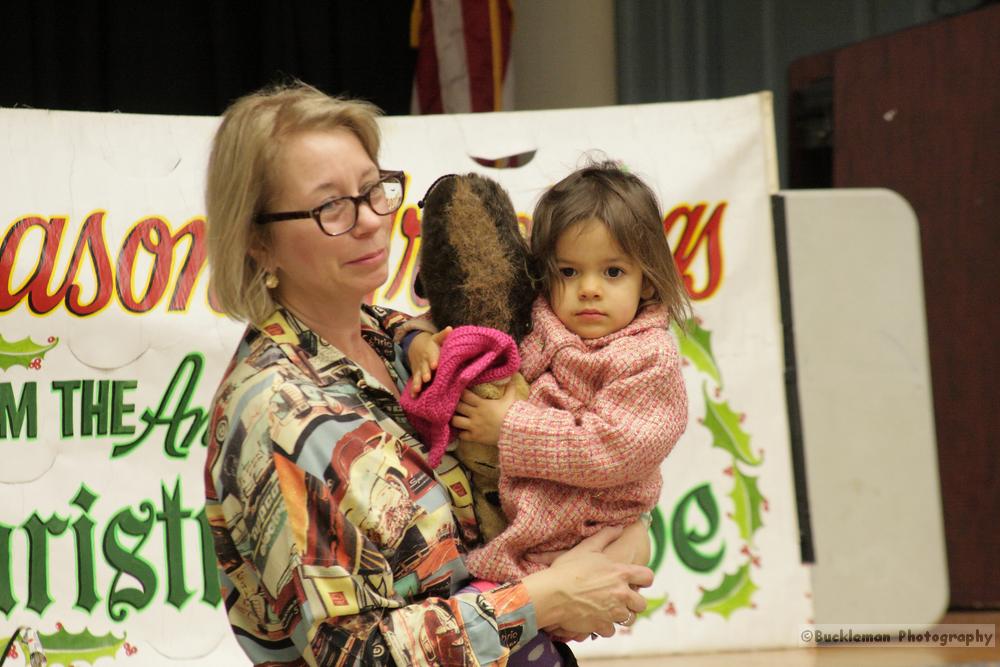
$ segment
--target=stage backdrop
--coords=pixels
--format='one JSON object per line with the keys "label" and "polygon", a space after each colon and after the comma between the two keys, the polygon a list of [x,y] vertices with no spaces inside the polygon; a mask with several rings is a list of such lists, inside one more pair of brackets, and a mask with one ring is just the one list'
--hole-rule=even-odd
{"label": "stage backdrop", "polygon": [[[209,402],[243,327],[215,313],[208,298],[203,197],[204,168],[216,119],[3,109],[0,113],[0,501],[0,641],[22,625],[37,627],[51,664],[246,665],[226,624],[203,507],[202,473]],[[383,119],[383,167],[407,170],[407,201],[395,217],[389,282],[372,297],[377,302],[415,313],[425,308],[411,291],[421,232],[417,201],[431,182],[442,173],[480,171],[504,183],[526,223],[538,194],[583,162],[582,154],[597,149],[649,180],[662,201],[664,225],[698,316],[681,343],[690,402],[689,428],[663,467],[665,482],[653,525],[655,584],[647,592],[650,607],[629,632],[578,647],[581,655],[649,654],[697,650],[798,645],[798,626],[812,616],[807,570],[800,562],[783,378],[781,327],[769,204],[776,182],[770,95],[758,94],[725,100],[580,110]],[[24,645],[14,645],[8,664],[24,664]],[[519,167],[495,168],[498,159],[513,155]]]}

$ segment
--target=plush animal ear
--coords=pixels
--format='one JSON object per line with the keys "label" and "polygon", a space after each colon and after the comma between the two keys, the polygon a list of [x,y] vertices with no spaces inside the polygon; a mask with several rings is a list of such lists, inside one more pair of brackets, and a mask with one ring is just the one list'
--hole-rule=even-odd
{"label": "plush animal ear", "polygon": [[427,299],[426,294],[421,278],[421,274],[418,272],[414,279],[413,288],[415,295],[423,299]]}

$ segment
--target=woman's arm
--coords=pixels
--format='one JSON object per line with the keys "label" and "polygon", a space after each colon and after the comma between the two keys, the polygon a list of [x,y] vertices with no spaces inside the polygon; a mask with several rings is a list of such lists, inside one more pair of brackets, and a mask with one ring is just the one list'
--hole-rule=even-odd
{"label": "woman's arm", "polygon": [[[484,593],[415,599],[418,590],[433,590],[460,568],[457,538],[438,530],[452,520],[449,512],[438,529],[409,521],[394,545],[409,543],[419,562],[390,564],[379,542],[392,538],[380,530],[400,516],[411,517],[419,502],[408,498],[380,507],[382,514],[356,512],[351,498],[387,497],[409,485],[359,487],[343,469],[330,447],[356,448],[373,455],[409,450],[367,419],[351,425],[350,413],[310,420],[306,426],[282,423],[280,410],[243,408],[257,417],[231,426],[219,444],[226,448],[211,459],[208,512],[218,542],[232,624],[250,631],[247,640],[268,643],[290,636],[296,651],[317,664],[331,664],[346,653],[360,657],[366,664],[381,651],[401,665],[441,662],[440,651],[447,649],[485,665],[498,660],[534,637],[540,624],[580,628],[582,632],[613,633],[613,623],[645,603],[629,586],[647,585],[652,573],[644,568],[624,569],[594,550],[575,550],[546,574]],[[347,463],[369,470],[385,470],[363,455]],[[411,467],[389,455],[385,463],[398,472]],[[394,547],[394,561],[405,559],[406,550]],[[242,620],[233,617],[242,609],[255,611]],[[414,541],[426,540],[426,545],[415,549]],[[296,404],[303,413],[311,406]],[[315,455],[324,451],[327,463]],[[435,560],[440,567],[426,571]],[[342,493],[352,483],[351,494]],[[272,630],[261,637],[264,626]]]}
{"label": "woman's arm", "polygon": [[606,553],[608,546],[621,538],[624,530],[614,527],[608,527],[585,539],[572,549],[557,557],[550,567],[527,576],[523,581],[533,599],[544,601],[536,603],[536,615],[540,628],[558,628],[560,636],[580,637],[594,633],[609,637],[615,633],[614,625],[645,609],[646,602],[636,589],[648,586],[653,582],[653,572],[643,566],[611,560]]}
{"label": "woman's arm", "polygon": [[[445,597],[431,595],[415,602],[418,589],[434,587],[426,579],[442,578],[447,593],[449,568],[438,567],[423,571],[435,558],[461,571],[456,540],[428,535],[427,554],[412,550],[419,562],[395,565],[410,570],[403,581],[398,581],[381,547],[372,541],[377,530],[365,522],[378,517],[353,515],[351,499],[337,501],[330,489],[351,479],[315,476],[293,461],[291,453],[309,451],[322,427],[314,427],[309,436],[295,435],[299,449],[275,442],[268,457],[250,441],[264,429],[252,428],[236,462],[220,456],[212,470],[222,493],[216,503],[209,503],[209,514],[218,535],[220,528],[235,541],[232,552],[241,555],[226,562],[224,579],[234,590],[226,590],[227,600],[237,600],[258,611],[243,626],[259,629],[250,636],[265,643],[276,638],[257,634],[266,625],[291,639],[296,651],[314,665],[335,664],[345,653],[375,665],[389,655],[397,665],[439,663],[445,648],[482,664],[493,663],[536,635],[537,626],[527,590],[518,584],[480,594],[471,593]],[[389,507],[382,504],[384,522],[416,507],[405,499]],[[392,497],[393,487],[375,483],[370,492]],[[401,539],[420,539],[420,528],[402,531]],[[368,442],[376,429],[356,435]],[[369,492],[356,487],[356,493],[367,499]],[[238,473],[227,479],[227,468]]]}

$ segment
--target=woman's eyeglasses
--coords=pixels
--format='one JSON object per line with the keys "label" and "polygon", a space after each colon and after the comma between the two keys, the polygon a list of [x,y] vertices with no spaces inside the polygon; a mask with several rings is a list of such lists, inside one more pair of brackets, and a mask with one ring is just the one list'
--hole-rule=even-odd
{"label": "woman's eyeglasses", "polygon": [[405,185],[404,172],[379,170],[379,180],[366,190],[357,196],[343,196],[334,198],[311,210],[260,214],[255,219],[256,224],[266,224],[279,221],[312,218],[323,233],[329,236],[339,236],[352,230],[357,223],[359,207],[364,202],[378,215],[385,215],[393,213],[399,209],[403,201]]}

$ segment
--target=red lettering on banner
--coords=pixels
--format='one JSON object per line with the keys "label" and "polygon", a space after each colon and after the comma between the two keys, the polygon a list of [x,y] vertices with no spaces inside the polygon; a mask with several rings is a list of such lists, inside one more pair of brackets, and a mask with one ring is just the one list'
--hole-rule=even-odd
{"label": "red lettering on banner", "polygon": [[[114,279],[111,262],[104,236],[104,211],[91,213],[85,222],[78,238],[66,277],[69,286],[65,299],[67,309],[76,316],[84,317],[99,311],[106,306],[112,295]],[[88,251],[95,271],[97,292],[89,303],[83,304],[80,300],[80,288],[76,280],[85,247]]]}
{"label": "red lettering on banner", "polygon": [[384,294],[386,300],[392,300],[399,294],[404,282],[408,285],[410,302],[420,306],[427,306],[427,301],[417,296],[413,290],[414,274],[415,266],[418,256],[421,222],[417,209],[413,207],[407,207],[399,219],[399,229],[405,240],[405,245],[403,255],[396,267],[389,285]]}
{"label": "red lettering on banner", "polygon": [[[7,231],[0,246],[0,312],[8,312],[26,300],[29,309],[36,315],[47,314],[63,303],[69,312],[79,317],[89,316],[101,310],[110,302],[113,291],[117,291],[119,302],[131,312],[142,313],[156,307],[166,293],[173,275],[174,254],[183,240],[187,245],[168,306],[169,311],[186,311],[192,293],[206,261],[205,221],[195,217],[173,235],[165,220],[155,216],[144,219],[135,225],[126,237],[115,261],[110,255],[104,231],[105,211],[94,211],[84,222],[76,239],[69,265],[57,288],[50,292],[54,269],[67,223],[66,217],[26,216],[16,221]],[[21,244],[33,227],[45,234],[31,275],[16,287],[11,284],[18,263]],[[87,255],[95,274],[96,292],[87,303],[82,300],[79,274]],[[133,286],[139,249],[153,256],[153,264],[143,286],[137,294]]]}
{"label": "red lettering on banner", "polygon": [[[27,296],[29,308],[36,314],[44,314],[52,310],[64,297],[66,290],[66,280],[53,294],[48,292],[55,262],[67,218],[55,217],[48,220],[37,216],[27,216],[14,223],[8,231],[0,248],[0,311],[9,311]],[[27,231],[33,227],[41,229],[45,235],[43,245],[33,272],[23,285],[16,289],[12,288],[10,284],[20,244]]]}
{"label": "red lettering on banner", "polygon": [[171,238],[174,244],[183,237],[189,237],[190,247],[179,272],[169,306],[169,311],[183,311],[187,310],[189,299],[206,260],[205,231],[205,220],[200,218],[194,218]]}
{"label": "red lettering on banner", "polygon": [[[116,286],[120,303],[128,310],[137,313],[146,312],[161,299],[166,289],[169,278],[169,269],[172,259],[174,239],[170,235],[166,224],[156,216],[140,221],[127,235],[118,257]],[[137,297],[133,290],[133,283],[136,261],[140,246],[154,257],[151,271],[141,298]],[[167,266],[166,272],[160,267]]]}
{"label": "red lettering on banner", "polygon": [[[722,280],[723,274],[723,254],[721,234],[721,226],[727,203],[721,202],[715,206],[707,220],[703,222],[708,205],[702,202],[692,208],[686,205],[677,206],[664,217],[664,229],[668,236],[675,225],[682,222],[683,226],[679,240],[674,243],[674,260],[691,300],[705,300],[716,292]],[[692,264],[697,260],[703,261],[705,273],[704,285],[695,286],[695,277],[690,271]]]}
{"label": "red lettering on banner", "polygon": [[517,219],[519,228],[522,235],[525,239],[530,239],[530,234],[532,226],[532,219],[529,215],[522,213],[517,213]]}

